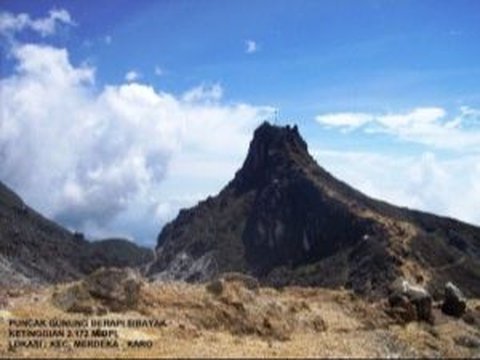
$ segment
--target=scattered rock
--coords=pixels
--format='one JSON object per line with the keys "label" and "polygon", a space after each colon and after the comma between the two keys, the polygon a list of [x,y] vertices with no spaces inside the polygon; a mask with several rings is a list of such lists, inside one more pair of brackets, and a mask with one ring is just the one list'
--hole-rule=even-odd
{"label": "scattered rock", "polygon": [[86,289],[83,283],[77,283],[72,285],[65,289],[54,292],[52,299],[53,303],[58,307],[67,312],[76,313],[92,314],[95,313],[95,305],[93,299]]}
{"label": "scattered rock", "polygon": [[430,322],[433,320],[432,309],[432,299],[430,295],[426,292],[423,294],[415,292],[409,295],[409,299],[415,306],[417,314],[417,319],[420,320]]}
{"label": "scattered rock", "polygon": [[448,282],[445,286],[445,296],[444,301],[442,305],[442,311],[446,314],[451,316],[460,317],[465,313],[466,309],[466,299],[460,289],[452,283]]}
{"label": "scattered rock", "polygon": [[386,312],[393,317],[399,322],[404,323],[408,323],[417,320],[417,315],[415,307],[404,294],[394,294],[389,297],[389,304],[391,308]]}
{"label": "scattered rock", "polygon": [[124,311],[135,307],[138,303],[141,287],[143,283],[138,273],[131,269],[127,268],[123,269],[111,268],[101,268],[86,278],[84,281],[87,291],[95,298],[101,299],[104,305],[112,311]]}
{"label": "scattered rock", "polygon": [[[267,300],[257,291],[249,289],[242,281],[226,281],[222,278],[212,281],[206,286],[207,290],[216,296],[208,298],[208,302],[199,315],[191,318],[195,326],[206,329],[227,331],[235,335],[256,335],[266,339],[272,339],[283,341],[290,339],[298,316],[290,312],[287,305],[273,299]],[[316,319],[316,325],[320,332],[322,328],[321,319]],[[309,321],[310,328],[316,326]]]}
{"label": "scattered rock", "polygon": [[457,345],[473,349],[480,348],[480,341],[479,339],[467,336],[460,336],[455,338],[454,337],[454,341]]}
{"label": "scattered rock", "polygon": [[222,293],[224,289],[223,281],[221,279],[217,279],[210,282],[206,285],[206,290],[211,293],[217,296],[221,294],[223,294]]}
{"label": "scattered rock", "polygon": [[257,328],[261,335],[273,338],[280,341],[288,341],[291,337],[292,330],[292,325],[288,322],[284,321],[283,319],[276,316],[266,315],[268,316],[264,318],[263,325]]}
{"label": "scattered rock", "polygon": [[327,330],[327,325],[324,319],[318,315],[314,317],[311,324],[312,324],[313,329],[317,332],[322,332]]}
{"label": "scattered rock", "polygon": [[401,319],[403,322],[418,321],[433,322],[432,305],[432,297],[424,288],[417,285],[410,284],[407,280],[400,278],[395,281],[390,288],[391,294],[389,297],[388,301],[391,308],[388,312],[389,314]]}
{"label": "scattered rock", "polygon": [[143,283],[139,275],[134,271],[130,269],[103,268],[98,270],[83,280],[70,286],[65,289],[56,291],[53,295],[53,301],[55,305],[68,312],[103,315],[109,310],[115,312],[125,311],[136,307],[140,296],[140,290]]}
{"label": "scattered rock", "polygon": [[475,326],[479,326],[480,324],[480,314],[476,311],[468,309],[467,309],[465,313],[462,317],[462,318],[467,324]]}

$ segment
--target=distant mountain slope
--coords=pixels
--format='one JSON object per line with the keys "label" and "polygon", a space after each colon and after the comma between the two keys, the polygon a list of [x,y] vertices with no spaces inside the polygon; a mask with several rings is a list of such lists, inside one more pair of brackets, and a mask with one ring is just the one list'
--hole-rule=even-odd
{"label": "distant mountain slope", "polygon": [[138,246],[134,243],[124,239],[114,238],[91,242],[89,245],[88,255],[91,259],[92,267],[97,268],[103,266],[130,267],[137,267],[145,265],[153,260],[153,250]]}
{"label": "distant mountain slope", "polygon": [[22,199],[0,182],[0,285],[12,285],[32,282],[37,283],[67,281],[77,278],[101,266],[138,266],[153,259],[151,250],[139,247],[125,240],[109,240],[92,243],[87,241],[79,234],[74,234],[42,216],[24,203]]}
{"label": "distant mountain slope", "polygon": [[446,280],[453,280],[468,293],[480,296],[480,228],[454,220],[398,207],[372,199],[335,178],[317,164],[308,152],[307,145],[295,127],[279,127],[265,123],[256,130],[244,163],[231,182],[215,197],[210,197],[191,209],[181,211],[176,219],[165,226],[158,237],[157,260],[150,268],[150,275],[159,278],[181,278],[192,281],[208,279],[221,272],[238,271],[253,274],[268,283],[279,285],[294,284],[349,287],[360,293],[375,295],[383,294],[391,281],[400,275],[428,285],[435,291],[440,289]]}

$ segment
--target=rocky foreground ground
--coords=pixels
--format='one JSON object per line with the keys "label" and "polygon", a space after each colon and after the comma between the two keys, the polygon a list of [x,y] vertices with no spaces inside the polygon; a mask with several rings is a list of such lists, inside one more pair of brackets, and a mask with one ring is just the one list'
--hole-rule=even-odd
{"label": "rocky foreground ground", "polygon": [[[277,289],[259,286],[254,279],[238,276],[228,276],[206,284],[166,283],[147,283],[137,277],[115,272],[93,276],[80,282],[40,288],[2,290],[0,297],[0,357],[64,357],[142,357],[363,357],[480,357],[480,300],[468,299],[466,312],[460,317],[449,316],[441,312],[441,302],[433,302],[431,321],[419,321],[394,315],[387,299],[372,302],[361,298],[346,290],[333,290],[317,288],[288,287]],[[34,330],[41,336],[42,348],[36,348],[32,338],[28,332]]]}

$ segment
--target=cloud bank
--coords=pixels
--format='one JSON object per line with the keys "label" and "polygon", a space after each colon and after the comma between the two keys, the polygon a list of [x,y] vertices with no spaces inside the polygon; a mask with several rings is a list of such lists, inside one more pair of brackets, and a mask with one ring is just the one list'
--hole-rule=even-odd
{"label": "cloud bank", "polygon": [[457,116],[449,117],[446,110],[440,107],[421,107],[405,113],[389,114],[349,113],[331,113],[318,115],[315,119],[320,124],[329,128],[337,128],[344,132],[358,130],[368,133],[379,133],[391,135],[405,141],[417,143],[429,146],[433,148],[466,151],[480,151],[480,110],[464,106],[459,109]]}
{"label": "cloud bank", "polygon": [[447,159],[430,152],[426,152],[415,155],[393,156],[370,152],[354,152],[319,150],[314,152],[314,156],[320,164],[337,176],[358,189],[371,196],[402,206],[427,211],[446,216],[454,217],[475,224],[480,224],[480,214],[479,210],[480,198],[480,155],[455,156]]}
{"label": "cloud bank", "polygon": [[[168,176],[171,165],[179,159],[191,169],[176,165],[176,171],[195,179],[195,174],[213,170],[208,167],[242,155],[246,150],[251,132],[259,123],[273,112],[273,108],[241,104],[228,104],[222,100],[223,90],[219,85],[199,86],[178,96],[160,91],[131,79],[129,83],[97,89],[95,85],[95,69],[88,66],[76,66],[71,63],[67,50],[44,45],[24,44],[15,47],[11,53],[16,63],[14,73],[0,81],[2,100],[0,124],[0,178],[15,188],[31,204],[48,215],[71,227],[98,235],[111,234],[112,228],[120,228],[127,236],[131,227],[143,228],[142,234],[157,234],[164,220],[172,216],[180,204],[193,201],[161,194],[162,183]],[[154,242],[153,238],[139,240]]]}
{"label": "cloud bank", "polygon": [[[381,114],[367,113],[329,113],[316,116],[315,121],[326,128],[341,130],[344,136],[367,136],[371,134],[383,134],[402,141],[397,143],[415,155],[398,154],[394,155],[381,154],[380,151],[360,152],[317,151],[316,156],[320,163],[331,169],[333,173],[369,195],[397,204],[456,218],[480,225],[480,187],[478,179],[480,175],[480,110],[462,105],[455,115],[450,115],[443,107],[421,107],[402,113]],[[423,150],[412,150],[411,144],[424,145]]]}

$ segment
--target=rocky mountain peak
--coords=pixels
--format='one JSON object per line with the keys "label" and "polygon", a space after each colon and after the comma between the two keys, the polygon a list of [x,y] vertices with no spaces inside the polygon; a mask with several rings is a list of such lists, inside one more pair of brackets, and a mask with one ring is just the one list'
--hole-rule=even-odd
{"label": "rocky mountain peak", "polygon": [[424,282],[432,289],[440,291],[445,281],[453,281],[462,287],[477,292],[479,279],[480,229],[457,221],[398,207],[370,198],[334,177],[319,165],[308,153],[307,145],[300,135],[296,126],[276,126],[265,122],[254,133],[246,159],[231,182],[217,195],[200,202],[194,207],[180,211],[178,217],[164,227],[158,237],[155,262],[149,268],[149,275],[161,279],[183,279],[189,281],[201,281],[210,279],[221,273],[234,271],[253,275],[263,282],[277,286],[287,285],[344,286],[362,294],[377,296],[384,294],[388,284],[401,275],[416,282]]}
{"label": "rocky mountain peak", "polygon": [[271,182],[284,175],[291,173],[300,160],[309,159],[307,144],[300,135],[296,125],[292,126],[288,125],[282,127],[265,122],[255,130],[253,139],[250,144],[248,154],[242,167],[236,174],[232,184],[236,189],[241,191],[261,187]]}

